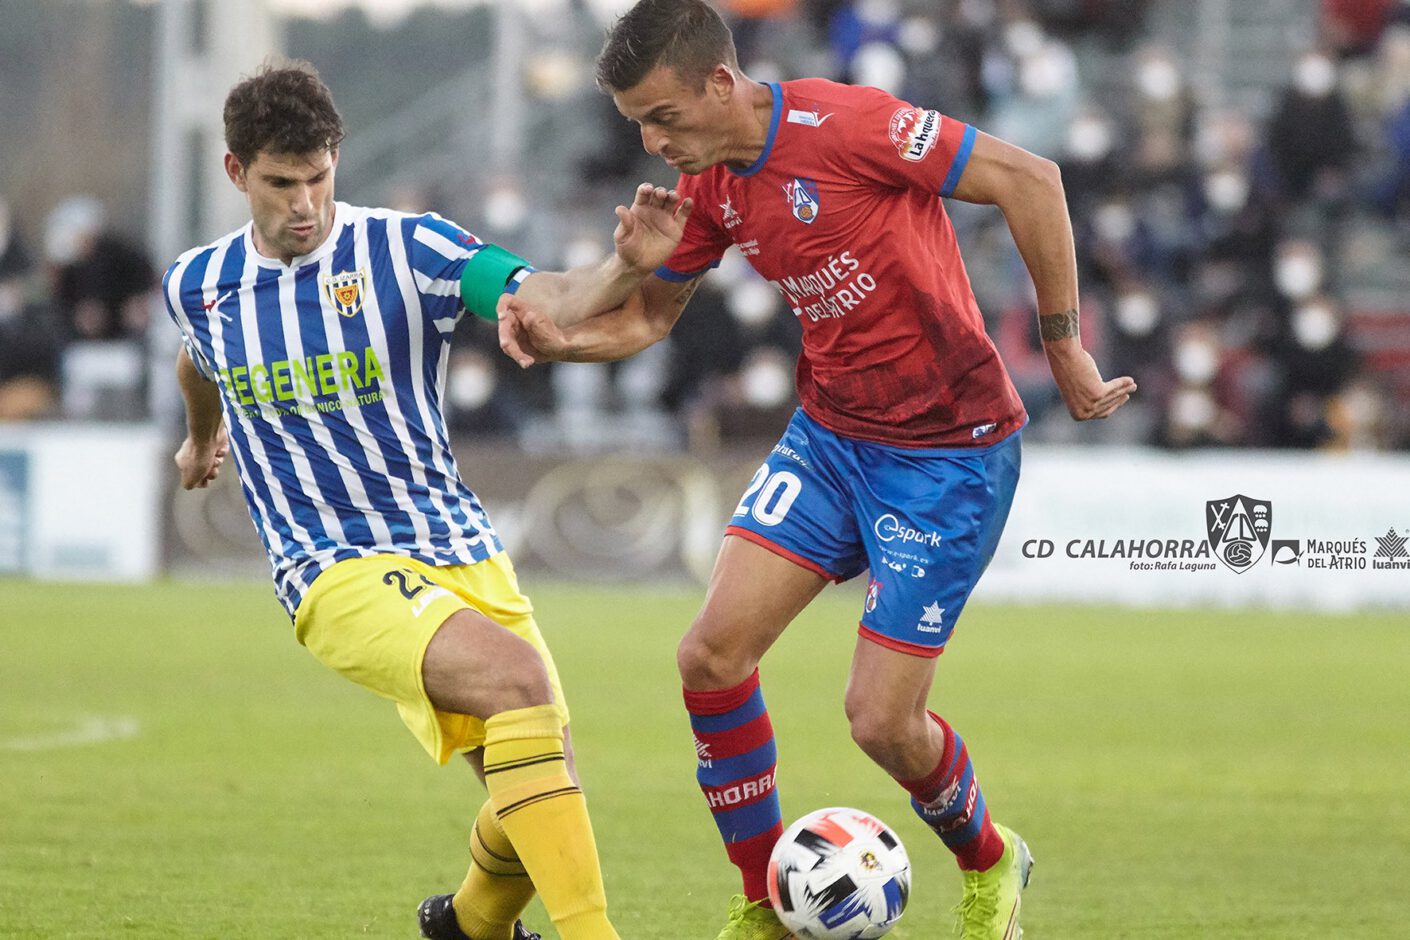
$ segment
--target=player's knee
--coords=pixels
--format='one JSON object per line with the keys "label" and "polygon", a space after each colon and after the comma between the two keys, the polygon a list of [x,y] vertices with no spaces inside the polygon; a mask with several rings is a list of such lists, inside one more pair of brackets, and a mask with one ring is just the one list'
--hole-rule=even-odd
{"label": "player's knee", "polygon": [[680,642],[677,649],[677,664],[679,673],[686,688],[693,689],[715,688],[714,679],[717,671],[715,667],[715,658],[709,646],[692,629]]}
{"label": "player's knee", "polygon": [[749,662],[735,651],[713,639],[709,630],[700,628],[702,622],[698,621],[680,642],[677,652],[677,665],[685,688],[696,690],[714,690],[731,688],[748,678],[757,664]]}
{"label": "player's knee", "polygon": [[905,723],[885,710],[866,705],[849,698],[846,703],[846,711],[852,739],[862,751],[883,767],[890,767],[907,749],[909,740]]}
{"label": "player's knee", "polygon": [[543,660],[530,644],[524,643],[502,660],[497,670],[487,711],[490,715],[512,710],[550,704],[553,700],[552,687]]}

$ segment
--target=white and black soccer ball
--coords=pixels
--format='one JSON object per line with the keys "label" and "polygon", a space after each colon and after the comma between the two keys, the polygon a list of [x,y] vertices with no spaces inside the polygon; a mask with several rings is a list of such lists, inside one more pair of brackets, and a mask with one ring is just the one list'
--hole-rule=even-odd
{"label": "white and black soccer ball", "polygon": [[772,852],[768,873],[768,886],[772,905],[783,924],[804,940],[871,940],[887,934],[901,917],[909,897],[910,873],[908,856],[898,837],[879,819],[858,809],[828,808],[804,816],[786,830]]}

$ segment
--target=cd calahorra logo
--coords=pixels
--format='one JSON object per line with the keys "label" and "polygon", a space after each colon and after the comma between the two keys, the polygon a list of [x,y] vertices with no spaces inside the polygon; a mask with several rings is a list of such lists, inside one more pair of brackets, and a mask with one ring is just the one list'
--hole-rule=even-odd
{"label": "cd calahorra logo", "polygon": [[1271,502],[1240,495],[1206,502],[1206,526],[1209,543],[1216,557],[1236,573],[1242,573],[1254,565],[1262,556],[1268,545],[1271,529]]}

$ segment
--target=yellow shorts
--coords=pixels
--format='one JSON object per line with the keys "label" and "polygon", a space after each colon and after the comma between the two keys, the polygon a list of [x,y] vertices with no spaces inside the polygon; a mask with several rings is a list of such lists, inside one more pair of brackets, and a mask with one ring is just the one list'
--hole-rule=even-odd
{"label": "yellow shorts", "polygon": [[530,602],[520,591],[512,565],[506,553],[500,553],[473,565],[436,567],[405,556],[383,555],[342,560],[318,576],[296,611],[296,638],[326,665],[355,682],[395,702],[404,722],[431,756],[444,765],[454,753],[482,746],[485,733],[481,718],[437,710],[425,693],[422,669],[425,652],[435,632],[454,613],[467,608],[480,613],[532,644],[542,656],[565,727],[569,718],[556,666],[534,619]]}

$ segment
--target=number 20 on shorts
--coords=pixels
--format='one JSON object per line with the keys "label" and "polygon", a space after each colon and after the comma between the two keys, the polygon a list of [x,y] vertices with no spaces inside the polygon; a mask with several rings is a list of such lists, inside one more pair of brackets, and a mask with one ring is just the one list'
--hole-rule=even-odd
{"label": "number 20 on shorts", "polygon": [[774,526],[783,521],[802,489],[802,483],[798,476],[786,470],[770,473],[770,466],[765,464],[756,471],[733,514],[737,516],[751,514],[756,521],[765,526]]}

